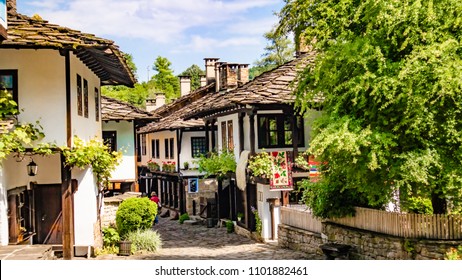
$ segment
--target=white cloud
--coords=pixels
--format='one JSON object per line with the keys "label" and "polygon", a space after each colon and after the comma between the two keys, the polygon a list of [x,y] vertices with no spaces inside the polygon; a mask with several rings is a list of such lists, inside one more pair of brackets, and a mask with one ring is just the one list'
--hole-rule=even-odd
{"label": "white cloud", "polygon": [[188,37],[185,32],[191,33],[195,29],[223,26],[222,30],[231,32],[237,35],[250,35],[261,34],[271,28],[270,26],[265,29],[263,25],[270,21],[266,19],[245,19],[245,13],[252,9],[260,8],[280,2],[276,0],[224,0],[220,1],[214,0],[112,0],[72,0],[68,1],[58,0],[46,0],[31,2],[37,9],[37,13],[51,22],[92,33],[104,37],[118,36],[139,39],[146,39],[159,43],[174,42]]}
{"label": "white cloud", "polygon": [[209,52],[213,50],[227,48],[231,47],[260,46],[261,44],[259,38],[255,37],[232,37],[224,39],[218,39],[209,37],[205,37],[197,35],[193,35],[190,40],[188,44],[183,45],[176,48],[173,52],[177,53],[184,52]]}

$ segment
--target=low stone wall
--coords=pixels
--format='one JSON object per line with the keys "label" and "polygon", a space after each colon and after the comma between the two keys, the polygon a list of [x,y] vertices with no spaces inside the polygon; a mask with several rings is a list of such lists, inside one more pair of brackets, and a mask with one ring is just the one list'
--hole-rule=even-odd
{"label": "low stone wall", "polygon": [[322,234],[313,233],[308,231],[281,224],[278,227],[278,242],[280,246],[309,253],[323,254],[319,246],[324,243],[330,242],[343,244],[352,246],[349,255],[349,259],[370,260],[443,260],[447,251],[452,247],[456,247],[461,244],[461,241],[443,241],[419,239],[406,239],[343,226],[329,222],[323,222],[322,230]]}
{"label": "low stone wall", "polygon": [[[189,215],[193,215],[193,213],[198,216],[200,212],[200,197],[207,199],[208,198],[215,198],[215,193],[217,189],[217,179],[199,179],[199,191],[196,193],[188,193],[188,188],[187,184],[184,186],[186,194],[186,211]],[[192,208],[195,204],[195,209]],[[195,203],[192,202],[195,201]]]}
{"label": "low stone wall", "polygon": [[293,250],[300,251],[312,254],[323,255],[322,251],[319,247],[323,242],[320,234],[282,224],[279,224],[278,229],[278,245],[284,248],[288,248]]}
{"label": "low stone wall", "polygon": [[392,260],[408,260],[412,259],[421,260],[443,260],[447,251],[452,247],[456,247],[461,244],[461,241],[443,241],[420,239],[407,239],[346,227],[325,221],[322,232],[326,235],[329,242],[333,242],[351,245],[352,249],[350,252],[350,259],[361,259]]}

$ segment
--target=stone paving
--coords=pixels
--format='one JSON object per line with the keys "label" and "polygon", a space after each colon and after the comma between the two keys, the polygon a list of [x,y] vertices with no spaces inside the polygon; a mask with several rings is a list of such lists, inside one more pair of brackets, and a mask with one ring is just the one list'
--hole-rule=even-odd
{"label": "stone paving", "polygon": [[226,227],[215,227],[209,228],[205,225],[201,224],[194,225],[184,224],[179,224],[177,220],[171,220],[168,218],[160,218],[160,222],[153,227],[161,236],[163,243],[162,248],[156,254],[146,254],[126,256],[108,255],[102,255],[92,259],[103,260],[121,260],[125,259],[144,260],[252,260],[285,260],[323,259],[320,256],[307,254],[303,252],[295,251],[278,247],[276,243],[261,243],[235,233],[226,233]]}

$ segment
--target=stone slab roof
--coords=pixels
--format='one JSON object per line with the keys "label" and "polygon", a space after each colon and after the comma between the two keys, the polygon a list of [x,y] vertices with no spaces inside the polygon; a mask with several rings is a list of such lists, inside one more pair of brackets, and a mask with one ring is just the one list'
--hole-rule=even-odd
{"label": "stone slab roof", "polygon": [[157,115],[143,110],[135,106],[130,104],[110,97],[103,96],[101,97],[102,117],[102,121],[116,121],[125,120],[129,121],[134,120],[155,120],[161,117]]}
{"label": "stone slab roof", "polygon": [[218,94],[202,99],[202,103],[198,103],[186,117],[186,119],[195,118],[200,118],[218,112],[222,112],[233,108],[244,107],[247,105],[276,104],[290,104],[294,103],[295,97],[293,93],[296,85],[296,80],[297,74],[305,68],[309,64],[314,62],[315,56],[315,52],[310,52],[304,54],[299,57],[272,70],[266,72],[260,75],[251,81],[231,91]]}
{"label": "stone slab roof", "polygon": [[7,1],[8,9],[8,27],[7,34],[8,38],[0,43],[0,48],[23,49],[47,49],[70,50],[101,79],[102,85],[125,85],[131,87],[136,83],[136,79],[127,64],[123,54],[118,47],[113,41],[97,37],[92,34],[85,33],[65,27],[50,23],[42,19],[38,16],[29,17],[16,12],[15,1]]}
{"label": "stone slab roof", "polygon": [[205,122],[201,119],[193,119],[185,120],[185,116],[201,103],[204,98],[214,94],[215,87],[215,83],[211,83],[211,84],[201,87],[190,93],[177,99],[171,103],[165,105],[152,112],[163,117],[156,122],[152,122],[143,127],[138,130],[139,133],[147,133],[159,131],[179,129],[180,128],[184,128],[203,127]]}

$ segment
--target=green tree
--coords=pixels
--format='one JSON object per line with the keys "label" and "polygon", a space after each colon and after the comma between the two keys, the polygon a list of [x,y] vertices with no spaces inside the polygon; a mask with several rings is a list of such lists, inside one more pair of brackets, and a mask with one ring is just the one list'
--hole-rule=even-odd
{"label": "green tree", "polygon": [[192,65],[180,74],[182,76],[190,76],[191,78],[191,91],[193,91],[198,88],[200,87],[200,79],[201,75],[205,75],[205,71],[201,69],[198,65],[194,64]]}
{"label": "green tree", "polygon": [[[136,106],[141,107],[145,107],[145,101],[154,91],[154,85],[151,83],[142,82],[144,83],[136,83],[133,88],[125,86],[103,86],[101,89],[102,95],[114,98],[119,100],[124,101]],[[137,68],[133,60],[133,56],[130,54],[124,54],[127,64],[136,77]]]}
{"label": "green tree", "polygon": [[313,129],[314,136],[308,151],[324,163],[322,179],[317,188],[313,183],[307,192],[308,205],[318,209],[324,209],[323,216],[344,215],[352,211],[338,212],[339,200],[343,201],[342,207],[346,208],[360,204],[380,208],[399,191],[402,202],[409,197],[431,198],[434,213],[446,213],[459,207],[462,201],[462,103],[460,70],[462,69],[461,49],[462,27],[462,2],[458,0],[433,1],[429,0],[353,0],[326,1],[320,0],[285,0],[286,4],[281,11],[278,32],[292,32],[303,35],[306,41],[312,43],[318,54],[313,66],[307,67],[300,76],[297,91],[297,104],[301,110],[320,106],[315,102],[322,93],[324,116],[318,119]]}
{"label": "green tree", "polygon": [[171,68],[171,63],[168,59],[164,57],[158,56],[155,61],[153,68],[157,73],[154,75],[149,83],[152,83],[157,91],[165,94],[166,102],[169,102],[174,99],[180,96],[180,86],[178,78],[173,74],[173,70]]}
{"label": "green tree", "polygon": [[293,59],[294,51],[294,47],[291,41],[286,34],[276,32],[275,27],[270,31],[263,34],[264,38],[269,42],[264,49],[264,53],[261,59],[254,62],[254,66],[249,69],[249,78],[252,79],[264,72],[271,70]]}

